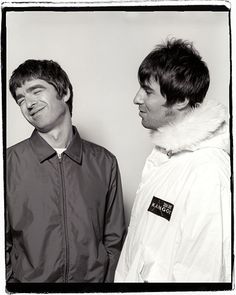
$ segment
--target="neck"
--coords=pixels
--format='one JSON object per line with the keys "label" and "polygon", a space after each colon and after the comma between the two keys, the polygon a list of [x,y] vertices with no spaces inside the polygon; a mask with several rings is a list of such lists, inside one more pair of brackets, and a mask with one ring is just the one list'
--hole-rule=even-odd
{"label": "neck", "polygon": [[166,119],[167,117],[167,122],[161,126],[156,129],[152,130],[151,133],[158,131],[168,125],[176,124],[176,122],[183,120],[186,115],[191,111],[191,108],[189,107],[185,107],[184,109],[180,110],[175,110],[171,108],[168,108],[165,114]]}
{"label": "neck", "polygon": [[38,132],[43,139],[53,148],[67,148],[71,141],[72,141],[73,134],[71,118],[70,116],[68,119],[63,121],[60,125],[45,133],[43,132],[38,131]]}
{"label": "neck", "polygon": [[190,107],[185,107],[185,108],[179,111],[175,112],[175,116],[173,121],[172,123],[174,124],[180,121],[184,120],[185,116],[192,110]]}

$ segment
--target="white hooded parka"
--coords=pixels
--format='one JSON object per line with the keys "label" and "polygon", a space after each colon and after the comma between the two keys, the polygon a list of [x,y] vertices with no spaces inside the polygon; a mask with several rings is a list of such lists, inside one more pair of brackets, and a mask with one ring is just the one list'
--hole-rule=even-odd
{"label": "white hooded parka", "polygon": [[153,151],[147,159],[143,170],[141,182],[137,191],[127,235],[118,264],[115,277],[115,282],[231,282],[231,203],[230,180],[229,133],[226,122],[226,115],[224,107],[215,101],[207,100],[198,107],[189,112],[182,120],[161,128],[151,134],[152,139],[155,144]]}

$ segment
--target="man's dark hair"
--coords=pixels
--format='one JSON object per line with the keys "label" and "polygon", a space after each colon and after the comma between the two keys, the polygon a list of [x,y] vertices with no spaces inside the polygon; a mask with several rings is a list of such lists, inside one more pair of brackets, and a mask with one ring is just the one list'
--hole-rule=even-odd
{"label": "man's dark hair", "polygon": [[177,102],[181,102],[185,100],[185,98],[189,99],[189,104],[192,108],[197,104],[202,102],[208,90],[210,82],[210,78],[208,68],[197,51],[190,42],[179,39],[170,39],[166,43],[159,45],[144,59],[139,68],[138,75],[139,82],[142,87],[150,83],[151,78],[153,78],[158,82],[162,96],[166,98],[166,105],[171,106]]}
{"label": "man's dark hair", "polygon": [[27,81],[34,79],[39,79],[44,80],[48,83],[54,86],[58,94],[60,99],[67,94],[68,88],[70,92],[70,96],[68,101],[66,102],[68,106],[71,116],[72,114],[73,90],[72,86],[68,77],[65,71],[61,68],[59,64],[54,61],[50,60],[39,60],[29,59],[23,63],[16,69],[13,72],[9,82],[9,88],[11,93],[16,101],[16,88],[20,87]]}

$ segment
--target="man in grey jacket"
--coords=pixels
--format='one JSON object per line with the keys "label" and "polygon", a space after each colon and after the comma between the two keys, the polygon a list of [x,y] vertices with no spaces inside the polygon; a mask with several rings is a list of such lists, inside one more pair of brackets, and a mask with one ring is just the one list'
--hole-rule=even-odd
{"label": "man in grey jacket", "polygon": [[72,124],[71,116],[72,112],[73,89],[66,73],[56,62],[47,60],[27,60],[14,71],[11,77],[9,85],[11,93],[19,106],[23,115],[28,122],[35,127],[31,137],[11,147],[7,151],[6,227],[6,250],[7,282],[113,282],[114,273],[121,249],[125,232],[125,225],[121,182],[117,160],[109,151],[102,147],[82,139],[77,130]]}

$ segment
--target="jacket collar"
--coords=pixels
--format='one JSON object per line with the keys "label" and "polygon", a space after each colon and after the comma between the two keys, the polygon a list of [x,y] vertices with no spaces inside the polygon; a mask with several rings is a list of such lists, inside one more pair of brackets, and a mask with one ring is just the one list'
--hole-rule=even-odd
{"label": "jacket collar", "polygon": [[[56,154],[56,152],[39,134],[35,128],[30,138],[30,142],[33,149],[40,163],[41,163],[50,158]],[[78,132],[75,126],[73,126],[73,137],[71,142],[67,149],[63,152],[73,160],[80,164],[81,164],[82,158],[82,141]]]}
{"label": "jacket collar", "polygon": [[[224,106],[217,102],[213,100],[205,100],[201,105],[196,108],[192,109],[183,119],[162,127],[156,131],[152,131],[151,134],[152,141],[160,151],[167,153],[168,156],[179,152],[184,150],[188,150],[192,151],[197,149],[203,146],[203,142],[206,141],[209,147],[211,138],[216,136],[219,140],[223,139],[218,135],[220,135],[224,132],[225,134],[226,116],[226,111]],[[226,137],[228,138],[228,133],[224,138],[223,143],[219,144],[220,148],[223,148],[223,145],[227,145],[226,141]],[[213,146],[218,144],[215,139],[212,142]]]}
{"label": "jacket collar", "polygon": [[82,160],[82,153],[83,151],[82,140],[76,127],[74,125],[73,127],[73,134],[74,134],[71,142],[67,149],[66,149],[64,153],[68,155],[71,159],[75,161],[79,164],[81,164]]}

